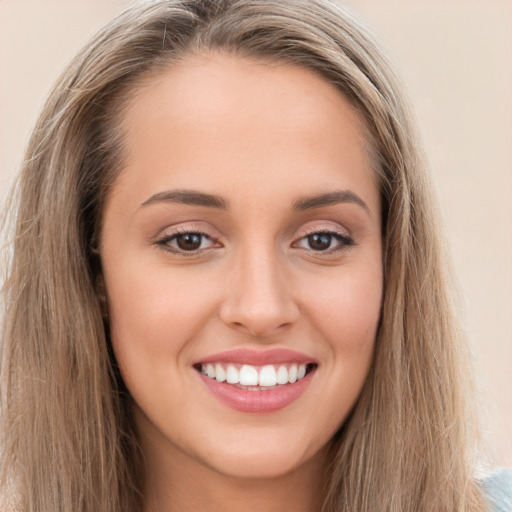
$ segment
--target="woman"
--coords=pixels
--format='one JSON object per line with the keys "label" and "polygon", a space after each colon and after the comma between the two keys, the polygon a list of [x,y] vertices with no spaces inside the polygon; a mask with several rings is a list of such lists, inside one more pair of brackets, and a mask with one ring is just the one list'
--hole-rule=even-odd
{"label": "woman", "polygon": [[20,179],[13,259],[5,289],[7,306],[2,347],[2,493],[5,507],[24,511],[233,510],[362,511],[447,510],[484,511],[488,506],[481,487],[473,477],[474,429],[467,405],[470,388],[464,346],[454,322],[433,199],[414,130],[400,86],[369,34],[337,4],[325,1],[172,1],[136,6],[104,29],[69,67],[51,93],[30,143]]}

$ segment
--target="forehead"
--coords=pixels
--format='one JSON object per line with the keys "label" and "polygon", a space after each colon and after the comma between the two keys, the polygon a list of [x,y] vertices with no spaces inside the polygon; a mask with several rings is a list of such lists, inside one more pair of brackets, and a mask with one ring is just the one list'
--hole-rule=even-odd
{"label": "forehead", "polygon": [[[173,188],[190,188],[191,183],[201,183],[209,192],[216,193],[220,185],[244,180],[244,186],[266,194],[273,183],[282,190],[284,183],[291,194],[302,185],[322,189],[343,186],[340,180],[353,181],[347,185],[363,188],[376,188],[375,176],[372,171],[365,126],[359,114],[350,103],[333,85],[310,70],[287,64],[255,60],[221,53],[210,53],[187,57],[144,82],[125,109],[122,124],[125,135],[125,160],[127,164],[120,177],[120,183],[130,182],[135,192],[148,194],[167,189],[171,180]],[[260,190],[262,181],[268,185],[266,191]]]}

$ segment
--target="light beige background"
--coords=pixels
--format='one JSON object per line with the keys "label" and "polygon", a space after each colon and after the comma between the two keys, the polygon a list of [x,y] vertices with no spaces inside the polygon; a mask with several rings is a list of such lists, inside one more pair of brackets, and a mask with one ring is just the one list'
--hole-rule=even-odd
{"label": "light beige background", "polygon": [[[512,467],[512,67],[512,0],[348,0],[348,4],[368,22],[389,49],[398,68],[409,88],[429,151],[441,197],[450,242],[465,299],[464,312],[468,332],[474,354],[482,397],[483,428],[487,435],[493,463]],[[99,27],[133,1],[129,0],[0,0],[0,200],[4,199],[19,164],[28,135],[46,94],[63,66]]]}

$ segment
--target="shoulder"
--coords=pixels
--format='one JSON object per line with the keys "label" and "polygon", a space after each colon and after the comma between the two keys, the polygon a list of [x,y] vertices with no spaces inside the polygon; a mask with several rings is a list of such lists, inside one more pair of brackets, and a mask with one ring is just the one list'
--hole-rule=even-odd
{"label": "shoulder", "polygon": [[484,492],[491,507],[489,512],[512,512],[512,469],[500,469],[492,472],[481,480]]}

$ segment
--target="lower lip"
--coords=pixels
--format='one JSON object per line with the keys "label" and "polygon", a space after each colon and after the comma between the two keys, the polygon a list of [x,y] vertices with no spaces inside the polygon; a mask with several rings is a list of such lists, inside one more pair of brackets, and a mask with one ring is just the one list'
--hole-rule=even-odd
{"label": "lower lip", "polygon": [[252,413],[267,413],[277,411],[286,407],[291,404],[303,394],[312,378],[313,370],[302,379],[292,384],[287,384],[273,389],[252,391],[239,388],[233,385],[219,382],[198,372],[199,375],[209,390],[216,398],[229,407],[241,412]]}

